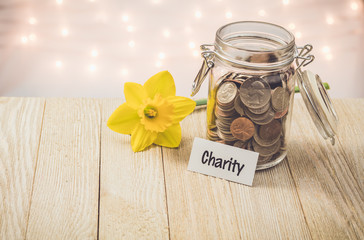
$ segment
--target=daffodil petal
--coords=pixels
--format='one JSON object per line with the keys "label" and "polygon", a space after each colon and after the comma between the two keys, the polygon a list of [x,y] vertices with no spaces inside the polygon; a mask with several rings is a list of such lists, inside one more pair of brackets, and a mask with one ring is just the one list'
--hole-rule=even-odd
{"label": "daffodil petal", "polygon": [[174,148],[179,146],[181,139],[181,128],[180,124],[174,124],[168,128],[163,132],[159,133],[157,137],[154,142],[154,143],[159,145],[162,146]]}
{"label": "daffodil petal", "polygon": [[154,142],[157,137],[158,134],[159,133],[146,130],[142,124],[137,124],[137,125],[134,129],[131,136],[131,140],[132,150],[135,152],[141,151],[145,149],[145,148],[149,146]]}
{"label": "daffodil petal", "polygon": [[163,71],[156,74],[149,79],[147,81],[144,85],[149,97],[153,99],[155,95],[155,94],[159,93],[162,97],[175,96],[176,93],[176,89],[173,77],[172,76],[168,71]]}
{"label": "daffodil petal", "polygon": [[119,133],[126,134],[131,134],[133,130],[140,120],[136,110],[127,105],[129,104],[123,103],[125,104],[120,105],[112,114],[109,118],[107,122],[107,126],[112,130]]}
{"label": "daffodil petal", "polygon": [[126,101],[129,106],[135,109],[136,109],[144,102],[142,101],[148,97],[148,96],[146,91],[142,85],[137,83],[130,82],[126,82],[124,86],[124,92]]}
{"label": "daffodil petal", "polygon": [[172,96],[165,99],[174,106],[173,120],[173,123],[178,123],[191,113],[192,113],[195,108],[196,104],[196,102],[190,99],[185,97],[176,96]]}

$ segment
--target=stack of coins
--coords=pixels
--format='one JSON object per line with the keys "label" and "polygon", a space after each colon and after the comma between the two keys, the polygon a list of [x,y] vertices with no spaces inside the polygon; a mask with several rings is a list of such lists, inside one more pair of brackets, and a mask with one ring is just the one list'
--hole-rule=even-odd
{"label": "stack of coins", "polygon": [[274,72],[268,75],[248,74],[233,72],[228,72],[216,81],[216,86],[211,90],[216,97],[216,101],[212,103],[214,111],[213,122],[216,124],[208,127],[208,138],[211,140],[258,152],[259,154],[258,164],[263,164],[272,161],[285,151],[285,123],[289,111],[290,99],[294,90],[294,84],[292,78],[295,69],[292,67],[284,72]]}

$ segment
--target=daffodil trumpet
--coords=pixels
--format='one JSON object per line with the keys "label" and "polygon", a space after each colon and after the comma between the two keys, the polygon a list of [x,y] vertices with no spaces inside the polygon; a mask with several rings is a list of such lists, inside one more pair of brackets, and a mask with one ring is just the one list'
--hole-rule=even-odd
{"label": "daffodil trumpet", "polygon": [[126,101],[114,111],[108,120],[107,125],[110,129],[118,133],[131,135],[131,145],[134,152],[142,151],[153,143],[161,146],[174,148],[179,146],[181,139],[181,130],[180,121],[195,110],[196,102],[188,98],[184,97],[176,96],[176,90],[174,80],[171,74],[167,71],[162,71],[153,76],[143,85],[137,83],[129,82],[125,83],[124,88],[124,92]]}

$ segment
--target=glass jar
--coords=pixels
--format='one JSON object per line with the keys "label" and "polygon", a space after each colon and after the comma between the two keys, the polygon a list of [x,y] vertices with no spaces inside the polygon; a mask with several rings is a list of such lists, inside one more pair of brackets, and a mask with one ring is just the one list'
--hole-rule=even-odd
{"label": "glass jar", "polygon": [[300,69],[314,60],[314,56],[308,54],[312,49],[311,44],[300,48],[296,46],[293,34],[278,25],[262,22],[248,22],[244,21],[227,24],[216,31],[215,43],[211,45],[207,44],[201,46],[202,54],[204,61],[193,85],[192,96],[197,93],[205,77],[210,73],[209,90],[207,106],[207,136],[210,140],[257,152],[259,153],[257,170],[273,167],[284,159],[287,154],[287,146],[292,114],[296,81],[299,85],[304,100],[313,120],[324,138],[330,138],[334,145],[334,140],[337,118],[335,111],[319,76],[308,71],[304,71]]}

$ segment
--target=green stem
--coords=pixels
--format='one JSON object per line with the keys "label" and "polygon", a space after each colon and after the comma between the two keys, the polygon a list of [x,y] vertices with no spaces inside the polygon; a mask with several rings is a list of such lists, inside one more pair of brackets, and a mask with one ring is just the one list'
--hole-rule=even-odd
{"label": "green stem", "polygon": [[[207,105],[207,100],[206,98],[204,99],[199,99],[195,100],[196,104],[196,106],[202,106]],[[323,84],[325,88],[325,89],[329,90],[330,88],[329,84],[325,82]],[[295,93],[301,92],[300,91],[298,87],[297,85],[295,88]]]}

